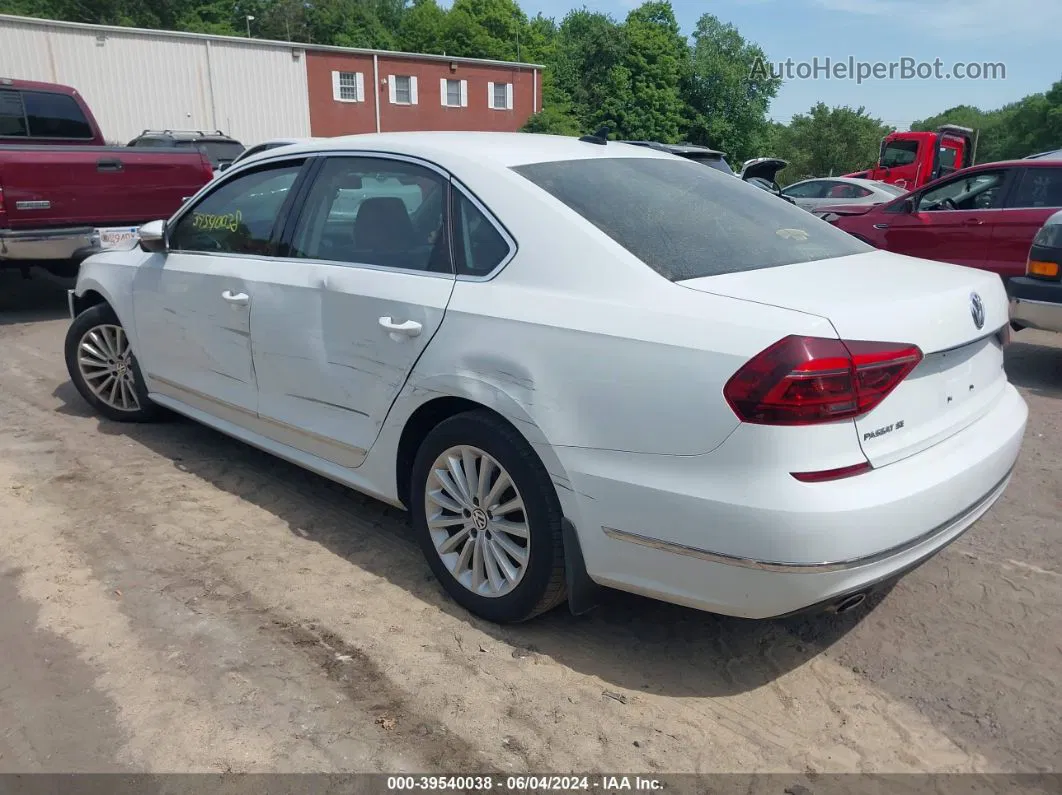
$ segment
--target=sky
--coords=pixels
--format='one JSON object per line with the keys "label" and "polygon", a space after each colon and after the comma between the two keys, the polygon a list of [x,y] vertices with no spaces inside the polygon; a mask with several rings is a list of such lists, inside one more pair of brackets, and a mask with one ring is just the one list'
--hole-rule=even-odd
{"label": "sky", "polygon": [[[794,79],[785,82],[771,106],[770,115],[776,121],[787,122],[795,114],[805,112],[819,100],[829,105],[864,106],[870,114],[899,129],[963,103],[989,110],[1044,90],[1062,78],[1062,51],[1058,47],[1058,32],[1062,27],[1062,0],[701,0],[671,0],[684,34],[691,34],[700,15],[708,12],[735,26],[745,39],[760,45],[773,65],[792,59]],[[1003,63],[1006,78],[988,79],[871,79],[863,81],[831,78],[796,79],[796,63],[813,63],[815,57],[824,72],[827,58],[833,62],[895,63],[909,57],[911,64],[940,62],[940,75],[951,73],[955,64]],[[529,17],[540,11],[559,20],[570,10],[580,7],[606,12],[621,20],[641,0],[519,0]]]}

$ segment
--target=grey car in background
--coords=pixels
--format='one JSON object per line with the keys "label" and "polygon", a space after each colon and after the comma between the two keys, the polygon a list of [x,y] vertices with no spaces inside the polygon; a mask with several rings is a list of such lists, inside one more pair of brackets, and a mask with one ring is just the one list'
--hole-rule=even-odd
{"label": "grey car in background", "polygon": [[878,204],[890,201],[908,192],[904,189],[887,183],[863,179],[843,177],[815,178],[793,183],[782,190],[782,194],[790,198],[797,206],[810,211],[822,206],[837,204]]}

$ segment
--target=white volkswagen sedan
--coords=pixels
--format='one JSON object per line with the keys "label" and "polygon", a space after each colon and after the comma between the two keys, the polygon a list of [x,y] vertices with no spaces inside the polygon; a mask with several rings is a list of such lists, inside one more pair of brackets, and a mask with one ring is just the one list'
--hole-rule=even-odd
{"label": "white volkswagen sedan", "polygon": [[724,614],[763,618],[827,604],[845,609],[958,538],[1002,495],[1019,453],[1028,409],[1002,370],[1009,304],[1000,279],[991,273],[875,250],[796,207],[710,168],[644,147],[527,134],[407,133],[330,139],[268,152],[238,164],[166,220],[145,225],[137,250],[104,252],[84,262],[70,300],[73,319],[64,351],[73,383],[100,415],[115,421],[148,421],[170,409],[408,511],[430,566],[452,597],[477,615],[504,622],[525,620],[568,599],[575,613],[587,608],[599,584]]}

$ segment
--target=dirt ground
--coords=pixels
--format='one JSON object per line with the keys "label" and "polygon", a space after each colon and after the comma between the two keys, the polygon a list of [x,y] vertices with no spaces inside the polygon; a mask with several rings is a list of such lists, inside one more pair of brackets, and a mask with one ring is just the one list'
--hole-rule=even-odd
{"label": "dirt ground", "polygon": [[759,622],[726,619],[619,594],[591,615],[575,619],[562,609],[524,626],[500,628],[475,620],[448,601],[428,570],[400,513],[190,422],[124,427],[94,417],[68,382],[61,355],[66,295],[51,284],[0,277],[0,771],[403,771],[850,772],[1029,772],[1062,770],[1062,337],[1022,331],[1009,352],[1008,371],[1029,402],[1032,414],[1016,476],[1002,501],[968,534],[868,608],[848,615]]}

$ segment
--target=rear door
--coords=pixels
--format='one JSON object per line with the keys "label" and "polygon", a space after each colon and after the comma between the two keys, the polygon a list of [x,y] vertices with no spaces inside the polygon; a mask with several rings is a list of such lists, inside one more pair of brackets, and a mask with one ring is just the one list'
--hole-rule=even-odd
{"label": "rear door", "polygon": [[1003,200],[1012,170],[1002,168],[979,171],[955,177],[913,196],[915,204],[913,212],[889,213],[883,233],[884,248],[894,252],[972,267],[984,267],[992,235],[992,227],[1001,217]]}
{"label": "rear door", "polygon": [[998,273],[1005,278],[1024,275],[1027,258],[1034,236],[1047,219],[1062,207],[1062,164],[1020,169],[1015,176],[1015,183],[1006,200],[1004,210],[999,212],[993,224],[991,242],[984,267]]}
{"label": "rear door", "polygon": [[376,154],[371,156],[339,155],[323,158],[311,187],[299,200],[301,215],[286,232],[282,258],[267,264],[255,273],[250,325],[259,395],[258,413],[278,441],[342,466],[356,467],[364,460],[410,371],[440,325],[455,282],[449,243],[449,182],[446,175],[426,163]]}

